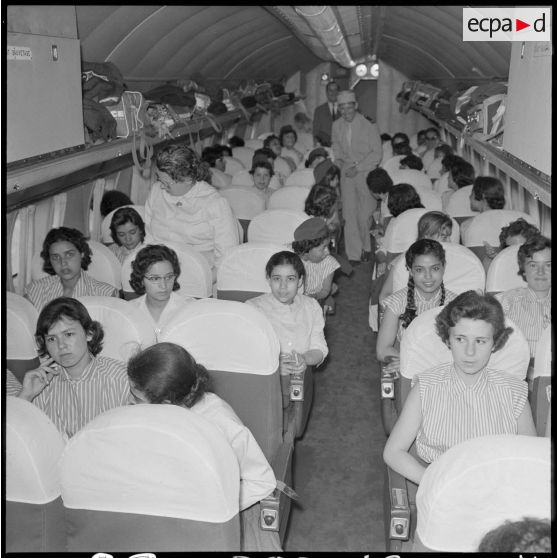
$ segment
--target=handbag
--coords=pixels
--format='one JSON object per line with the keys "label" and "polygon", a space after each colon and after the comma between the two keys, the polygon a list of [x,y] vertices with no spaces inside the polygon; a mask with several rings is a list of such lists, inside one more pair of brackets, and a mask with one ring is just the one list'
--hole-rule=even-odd
{"label": "handbag", "polygon": [[117,123],[116,130],[117,137],[126,138],[135,133],[143,129],[145,119],[146,105],[142,93],[133,91],[124,91],[120,99],[117,104],[107,107]]}

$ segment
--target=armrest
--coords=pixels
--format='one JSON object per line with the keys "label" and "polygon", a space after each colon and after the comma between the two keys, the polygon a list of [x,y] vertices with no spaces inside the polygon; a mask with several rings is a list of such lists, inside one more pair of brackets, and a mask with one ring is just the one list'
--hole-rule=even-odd
{"label": "armrest", "polygon": [[396,405],[396,393],[400,376],[398,372],[387,372],[385,369],[385,365],[382,365],[381,370],[380,395],[381,403],[381,410],[382,422],[386,436],[389,436],[397,419],[398,415]]}
{"label": "armrest", "polygon": [[[274,531],[279,533],[279,538],[282,544],[286,531],[291,505],[291,498],[276,488],[271,495],[260,501],[260,529],[267,531]],[[287,436],[279,447],[270,464],[274,472],[276,479],[283,482],[288,486],[292,486],[292,459],[294,443],[292,437]]]}
{"label": "armrest", "polygon": [[313,399],[313,376],[314,366],[308,366],[305,371],[300,374],[293,374],[290,376],[289,393],[289,405],[287,411],[293,418],[295,438],[300,438],[304,433],[308,421]]}
{"label": "armrest", "polygon": [[532,414],[536,429],[537,436],[544,436],[546,430],[550,405],[549,394],[549,387],[551,384],[551,376],[537,376],[532,383],[532,391],[529,392],[529,397]]}
{"label": "armrest", "polygon": [[[412,521],[411,512],[407,489],[407,482],[405,478],[390,468],[386,466],[384,481],[384,523],[386,542],[386,551],[398,553],[405,550],[404,543],[412,538],[412,533],[411,526],[417,521]],[[410,544],[406,544],[405,547],[410,546]]]}

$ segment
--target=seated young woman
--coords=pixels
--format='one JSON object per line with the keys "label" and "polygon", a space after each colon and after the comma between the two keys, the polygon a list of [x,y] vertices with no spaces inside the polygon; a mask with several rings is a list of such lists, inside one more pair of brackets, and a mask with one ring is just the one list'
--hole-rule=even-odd
{"label": "seated young woman", "polygon": [[134,291],[139,297],[128,302],[139,309],[153,328],[158,340],[164,327],[173,316],[184,307],[188,299],[175,293],[180,287],[178,281],[181,271],[178,257],[175,251],[165,245],[148,245],[141,249],[132,263],[132,272],[130,278],[130,284]]}
{"label": "seated young woman", "polygon": [[[436,318],[436,330],[441,339],[451,349],[453,361],[415,376],[412,388],[384,449],[383,458],[389,467],[413,482],[419,484],[427,466],[451,447],[467,440],[485,435],[502,434],[537,435],[527,399],[528,389],[526,382],[505,372],[486,368],[491,354],[504,348],[512,328],[506,328],[502,307],[494,297],[469,291],[461,294],[446,306]],[[422,463],[409,453],[412,443],[416,441],[416,452]]]}
{"label": "seated young woman", "polygon": [[136,252],[143,246],[143,242],[145,238],[145,225],[142,218],[134,208],[129,207],[125,207],[117,210],[113,215],[110,226],[111,236],[115,244],[108,245],[110,250],[115,254],[121,265],[127,256]]}
{"label": "seated young woman", "polygon": [[416,316],[429,309],[439,306],[443,306],[455,298],[455,294],[444,287],[443,280],[445,268],[445,252],[441,244],[434,240],[424,238],[413,243],[405,254],[406,265],[409,272],[408,286],[392,294],[384,302],[385,310],[377,336],[376,355],[379,361],[390,361],[388,369],[399,369],[399,342],[404,331]]}
{"label": "seated young woman", "polygon": [[25,287],[25,295],[40,312],[49,301],[62,296],[76,298],[83,296],[118,296],[118,290],[113,286],[95,279],[85,272],[91,263],[92,252],[84,236],[79,230],[65,227],[61,227],[50,230],[44,240],[41,255],[43,262],[43,270],[50,276],[34,281]]}

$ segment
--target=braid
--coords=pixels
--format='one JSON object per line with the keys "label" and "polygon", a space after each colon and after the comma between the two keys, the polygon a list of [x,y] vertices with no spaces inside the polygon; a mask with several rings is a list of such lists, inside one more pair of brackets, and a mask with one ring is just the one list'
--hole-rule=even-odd
{"label": "braid", "polygon": [[403,328],[407,328],[416,316],[416,309],[414,292],[415,290],[415,286],[413,278],[411,274],[409,274],[407,299],[407,304],[404,313],[400,315],[400,320],[401,318]]}
{"label": "braid", "polygon": [[192,407],[200,400],[203,395],[211,389],[209,376],[207,371],[204,366],[197,364],[196,379],[189,392],[183,399],[183,405],[188,408]]}
{"label": "braid", "polygon": [[442,282],[440,287],[441,289],[441,295],[440,306],[444,306],[445,301],[446,293],[445,287],[443,281]]}

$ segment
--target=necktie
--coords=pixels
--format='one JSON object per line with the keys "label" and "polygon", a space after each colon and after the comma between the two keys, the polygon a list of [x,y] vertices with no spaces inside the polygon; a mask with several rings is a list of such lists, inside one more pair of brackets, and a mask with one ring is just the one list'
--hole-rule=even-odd
{"label": "necktie", "polygon": [[335,120],[336,116],[336,110],[335,103],[332,103],[331,106],[331,111],[332,119]]}

